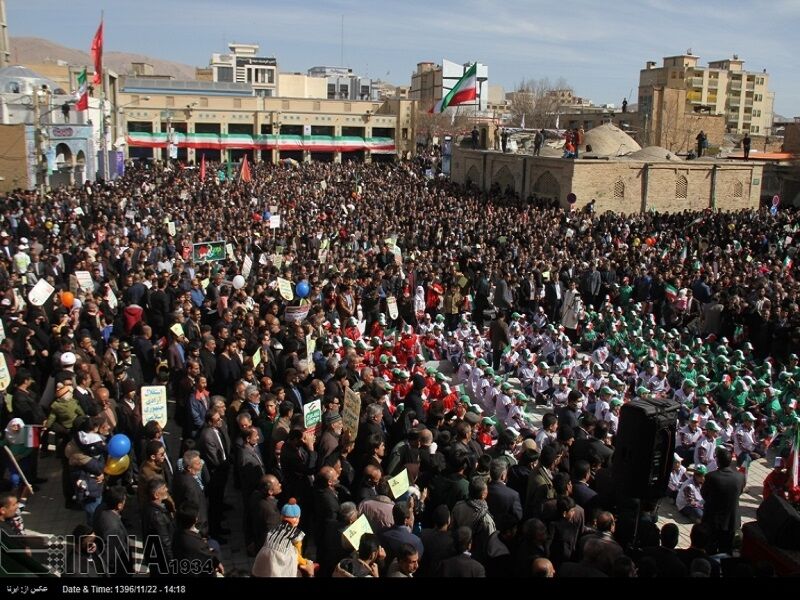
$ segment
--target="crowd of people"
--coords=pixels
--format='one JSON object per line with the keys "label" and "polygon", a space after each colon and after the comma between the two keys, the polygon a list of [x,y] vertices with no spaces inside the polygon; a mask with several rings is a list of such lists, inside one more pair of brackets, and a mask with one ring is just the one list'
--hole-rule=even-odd
{"label": "crowd of people", "polygon": [[[425,177],[422,162],[255,166],[248,182],[187,168],[132,167],[120,179],[48,192],[16,191],[0,199],[0,313],[8,389],[1,416],[6,450],[0,526],[10,532],[25,533],[18,502],[41,483],[39,458],[54,437],[65,507],[85,512],[73,561],[97,575],[131,573],[123,555],[100,552],[131,532],[158,549],[146,566],[152,576],[176,574],[174,565],[199,565],[198,573],[223,575],[222,549],[233,529],[242,531],[254,576],[431,577],[719,575],[714,553],[732,554],[739,525],[738,505],[749,463],[770,451],[787,460],[798,419],[800,316],[794,255],[799,216],[792,210],[623,214],[550,208]],[[691,548],[679,549],[676,525],[656,526],[655,507],[645,507],[633,524],[620,519],[611,468],[621,411],[631,400],[674,399],[679,405],[674,466],[668,492],[693,525]],[[168,424],[142,420],[141,387],[163,384],[171,401]],[[769,490],[797,502],[800,498],[779,464]],[[124,464],[108,455],[109,438],[123,433],[132,443]],[[43,304],[30,301],[29,293],[43,279],[56,289]],[[353,543],[347,533],[364,517],[370,527]],[[226,251],[206,262],[212,242],[223,242]],[[409,480],[399,493],[391,488],[398,476]]]}

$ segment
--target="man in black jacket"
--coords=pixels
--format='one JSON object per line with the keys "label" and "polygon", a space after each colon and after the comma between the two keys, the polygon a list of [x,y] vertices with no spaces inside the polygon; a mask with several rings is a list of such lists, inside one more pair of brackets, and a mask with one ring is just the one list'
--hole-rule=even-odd
{"label": "man in black jacket", "polygon": [[127,577],[133,575],[133,553],[128,544],[128,532],[122,521],[121,514],[125,506],[127,495],[126,489],[118,485],[104,489],[103,502],[96,510],[93,519],[93,526],[98,538],[102,540],[105,554],[104,559],[109,575],[113,577]]}
{"label": "man in black jacket", "polygon": [[219,559],[218,549],[212,547],[207,540],[201,534],[198,528],[198,519],[200,515],[200,508],[192,502],[185,502],[180,506],[176,518],[177,531],[173,542],[172,549],[174,558],[180,565],[182,561],[191,561],[193,568],[192,573],[178,573],[183,575],[204,576],[214,576],[215,572],[224,573],[224,569]]}
{"label": "man in black jacket", "polygon": [[177,507],[188,501],[196,506],[198,513],[196,521],[196,527],[201,535],[205,536],[208,532],[208,506],[203,485],[200,478],[203,467],[203,463],[199,453],[193,449],[184,453],[183,460],[184,470],[176,476],[173,488],[173,497]]}
{"label": "man in black jacket", "polygon": [[459,527],[455,533],[455,540],[457,555],[451,558],[446,559],[441,562],[438,572],[438,576],[443,577],[476,578],[482,578],[486,576],[484,567],[477,561],[472,558],[470,551],[472,547],[472,530],[467,527]]}
{"label": "man in black jacket", "polygon": [[520,496],[518,492],[507,486],[508,462],[502,459],[494,459],[490,466],[490,481],[488,488],[487,502],[490,513],[496,522],[502,518],[507,517],[514,522],[518,522],[522,520],[523,513]]}
{"label": "man in black jacket", "polygon": [[224,492],[228,477],[229,463],[228,457],[230,450],[222,434],[223,416],[217,411],[209,410],[206,414],[206,424],[199,434],[197,448],[202,458],[209,470],[210,480],[207,489],[209,512],[209,534],[219,541],[218,536],[230,532],[222,528],[222,524],[224,504]]}
{"label": "man in black jacket", "polygon": [[245,530],[245,538],[248,554],[254,556],[263,545],[268,531],[278,526],[281,522],[281,516],[278,504],[278,497],[282,492],[281,482],[274,475],[264,475],[261,479],[258,486],[249,497],[246,509],[247,523]]}
{"label": "man in black jacket", "polygon": [[710,553],[731,553],[735,533],[740,528],[739,497],[745,488],[745,476],[731,467],[732,460],[731,453],[726,447],[716,447],[716,458],[718,469],[708,474],[702,487],[701,494],[705,502],[703,513],[702,523],[708,525],[711,532]]}
{"label": "man in black jacket", "polygon": [[170,565],[173,559],[172,546],[175,529],[175,524],[172,515],[163,502],[169,497],[169,491],[164,480],[156,478],[148,482],[148,494],[149,500],[144,509],[142,517],[143,526],[142,530],[145,543],[145,550],[144,555],[147,562],[150,576],[165,576],[171,574]]}

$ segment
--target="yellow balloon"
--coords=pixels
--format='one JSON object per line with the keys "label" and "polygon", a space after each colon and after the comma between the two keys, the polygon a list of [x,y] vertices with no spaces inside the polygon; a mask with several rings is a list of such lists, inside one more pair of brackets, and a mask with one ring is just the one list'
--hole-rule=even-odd
{"label": "yellow balloon", "polygon": [[107,474],[114,476],[120,475],[126,472],[130,465],[130,457],[126,455],[119,458],[109,458],[105,466],[104,471]]}

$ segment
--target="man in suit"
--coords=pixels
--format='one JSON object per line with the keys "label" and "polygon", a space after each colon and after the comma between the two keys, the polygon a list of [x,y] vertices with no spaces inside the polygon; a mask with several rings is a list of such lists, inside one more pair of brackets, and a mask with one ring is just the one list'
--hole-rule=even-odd
{"label": "man in suit", "polygon": [[148,481],[146,486],[148,501],[144,508],[142,519],[142,531],[146,540],[158,538],[159,542],[153,545],[155,552],[149,556],[149,572],[151,577],[159,575],[165,576],[170,574],[169,563],[172,559],[172,546],[175,530],[175,525],[173,516],[174,507],[170,498],[168,488],[164,480],[159,478],[155,478]]}
{"label": "man in suit", "polygon": [[216,339],[211,334],[206,334],[203,338],[203,345],[200,351],[201,372],[206,376],[209,388],[213,389],[215,378],[217,362],[216,353]]}
{"label": "man in suit", "polygon": [[278,497],[282,492],[281,482],[273,475],[263,475],[258,486],[249,497],[246,509],[246,515],[245,540],[249,555],[254,555],[263,545],[268,531],[281,524],[281,516],[278,504]]}
{"label": "man in suit", "polygon": [[416,548],[421,558],[424,552],[424,548],[419,537],[412,533],[414,522],[414,515],[413,508],[409,502],[398,502],[393,507],[392,512],[394,523],[393,527],[379,534],[380,540],[386,551],[387,555],[387,563],[396,557],[402,544],[409,544]]}
{"label": "man in suit", "polygon": [[228,457],[230,450],[222,436],[223,416],[217,411],[210,410],[206,413],[205,426],[199,434],[197,449],[209,470],[210,478],[207,492],[209,503],[209,532],[212,537],[230,532],[222,528],[223,509],[225,485],[227,481],[229,464]]}
{"label": "man in suit", "polygon": [[299,373],[293,368],[287,368],[285,372],[286,392],[286,398],[294,404],[296,412],[302,412],[302,408],[305,403],[305,397],[299,385]]}
{"label": "man in suit", "polygon": [[490,482],[488,486],[487,504],[493,519],[497,522],[503,517],[508,517],[517,523],[522,520],[523,512],[519,493],[507,486],[508,462],[502,459],[494,459],[490,465]]}
{"label": "man in suit", "polygon": [[[187,501],[181,504],[176,516],[176,527],[177,531],[174,538],[172,548],[173,556],[176,561],[191,561],[194,566],[200,565],[199,573],[196,569],[191,574],[195,576],[213,576],[216,572],[225,573],[219,558],[218,548],[213,548],[200,532],[199,525],[202,510],[195,502]],[[185,576],[190,573],[180,573]]]}
{"label": "man in suit", "polygon": [[679,540],[679,530],[676,524],[672,523],[667,523],[662,528],[660,532],[660,545],[642,548],[641,557],[650,557],[654,559],[657,566],[657,573],[659,577],[680,578],[688,576],[688,570],[679,557],[675,549]]}
{"label": "man in suit", "polygon": [[[608,466],[613,452],[613,448],[605,443],[608,435],[608,422],[597,422],[592,432],[592,436],[584,439],[579,439],[576,433],[576,440],[570,448],[570,460],[576,462],[579,460],[584,460],[588,461],[592,453],[596,454],[600,460],[602,466]],[[589,420],[584,418],[583,423],[584,427],[588,426]]]}
{"label": "man in suit", "polygon": [[318,549],[324,547],[326,529],[331,522],[336,522],[340,507],[336,489],[338,482],[338,477],[335,470],[329,466],[324,466],[319,471],[315,478],[314,501],[314,514],[315,520],[314,533]]}
{"label": "man in suit", "polygon": [[184,470],[176,476],[172,494],[179,509],[185,502],[189,502],[196,506],[198,512],[196,522],[196,528],[201,536],[206,536],[208,532],[208,505],[201,477],[203,463],[199,452],[192,450],[184,452],[183,459]]}
{"label": "man in suit", "polygon": [[247,502],[251,495],[256,489],[265,473],[264,465],[258,445],[260,441],[260,433],[257,427],[252,427],[244,433],[244,443],[238,454],[238,468],[240,475],[240,482],[244,505],[246,506]]}
{"label": "man in suit", "polygon": [[590,464],[586,460],[581,460],[576,462],[573,468],[573,485],[572,496],[577,504],[582,507],[587,518],[591,520],[595,510],[599,508],[597,492],[590,487],[589,483],[591,476]]}
{"label": "man in suit", "polygon": [[420,567],[417,575],[421,577],[433,577],[438,566],[443,560],[453,557],[456,553],[453,536],[449,530],[451,520],[449,510],[446,505],[438,505],[433,512],[433,527],[429,529],[423,529],[419,535],[425,549],[425,553],[420,563]]}
{"label": "man in suit", "polygon": [[122,521],[121,514],[125,506],[127,495],[126,489],[120,485],[105,488],[103,495],[103,502],[96,510],[93,519],[93,527],[97,535],[103,542],[103,547],[105,551],[104,562],[107,566],[109,575],[116,577],[127,577],[133,575],[132,552],[128,545],[128,532]]}
{"label": "man in suit", "polygon": [[705,502],[702,523],[708,525],[711,531],[710,553],[731,553],[735,533],[740,527],[739,498],[743,491],[746,483],[744,475],[731,467],[732,459],[731,453],[727,448],[720,446],[715,449],[718,469],[708,474],[701,489],[701,494]]}
{"label": "man in suit", "polygon": [[458,554],[454,557],[443,560],[440,564],[438,572],[438,577],[481,578],[486,576],[484,567],[477,561],[472,558],[470,551],[472,547],[472,530],[467,527],[459,527],[455,533],[455,543]]}

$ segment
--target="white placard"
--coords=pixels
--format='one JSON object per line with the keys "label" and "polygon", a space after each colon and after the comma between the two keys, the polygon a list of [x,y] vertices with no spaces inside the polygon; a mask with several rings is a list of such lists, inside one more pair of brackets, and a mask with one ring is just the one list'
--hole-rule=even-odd
{"label": "white placard", "polygon": [[141,391],[142,423],[145,424],[150,421],[157,421],[163,428],[167,423],[167,396],[166,387],[162,385],[160,386],[142,386]]}
{"label": "white placard", "polygon": [[280,228],[281,224],[281,219],[280,215],[274,215],[270,216],[270,221],[269,225],[270,229],[275,229]]}
{"label": "white placard", "polygon": [[173,237],[176,235],[176,230],[175,223],[171,221],[170,220],[167,224],[168,232],[169,235]]}
{"label": "white placard", "polygon": [[248,255],[244,257],[242,271],[242,276],[246,279],[248,278],[252,268],[253,262],[252,258]]}
{"label": "white placard", "polygon": [[76,271],[75,275],[79,285],[84,291],[91,292],[94,290],[94,283],[91,277],[91,273],[88,271]]}
{"label": "white placard", "polygon": [[55,288],[51,285],[42,277],[30,291],[28,295],[29,301],[35,306],[42,306],[48,300],[55,290]]}

